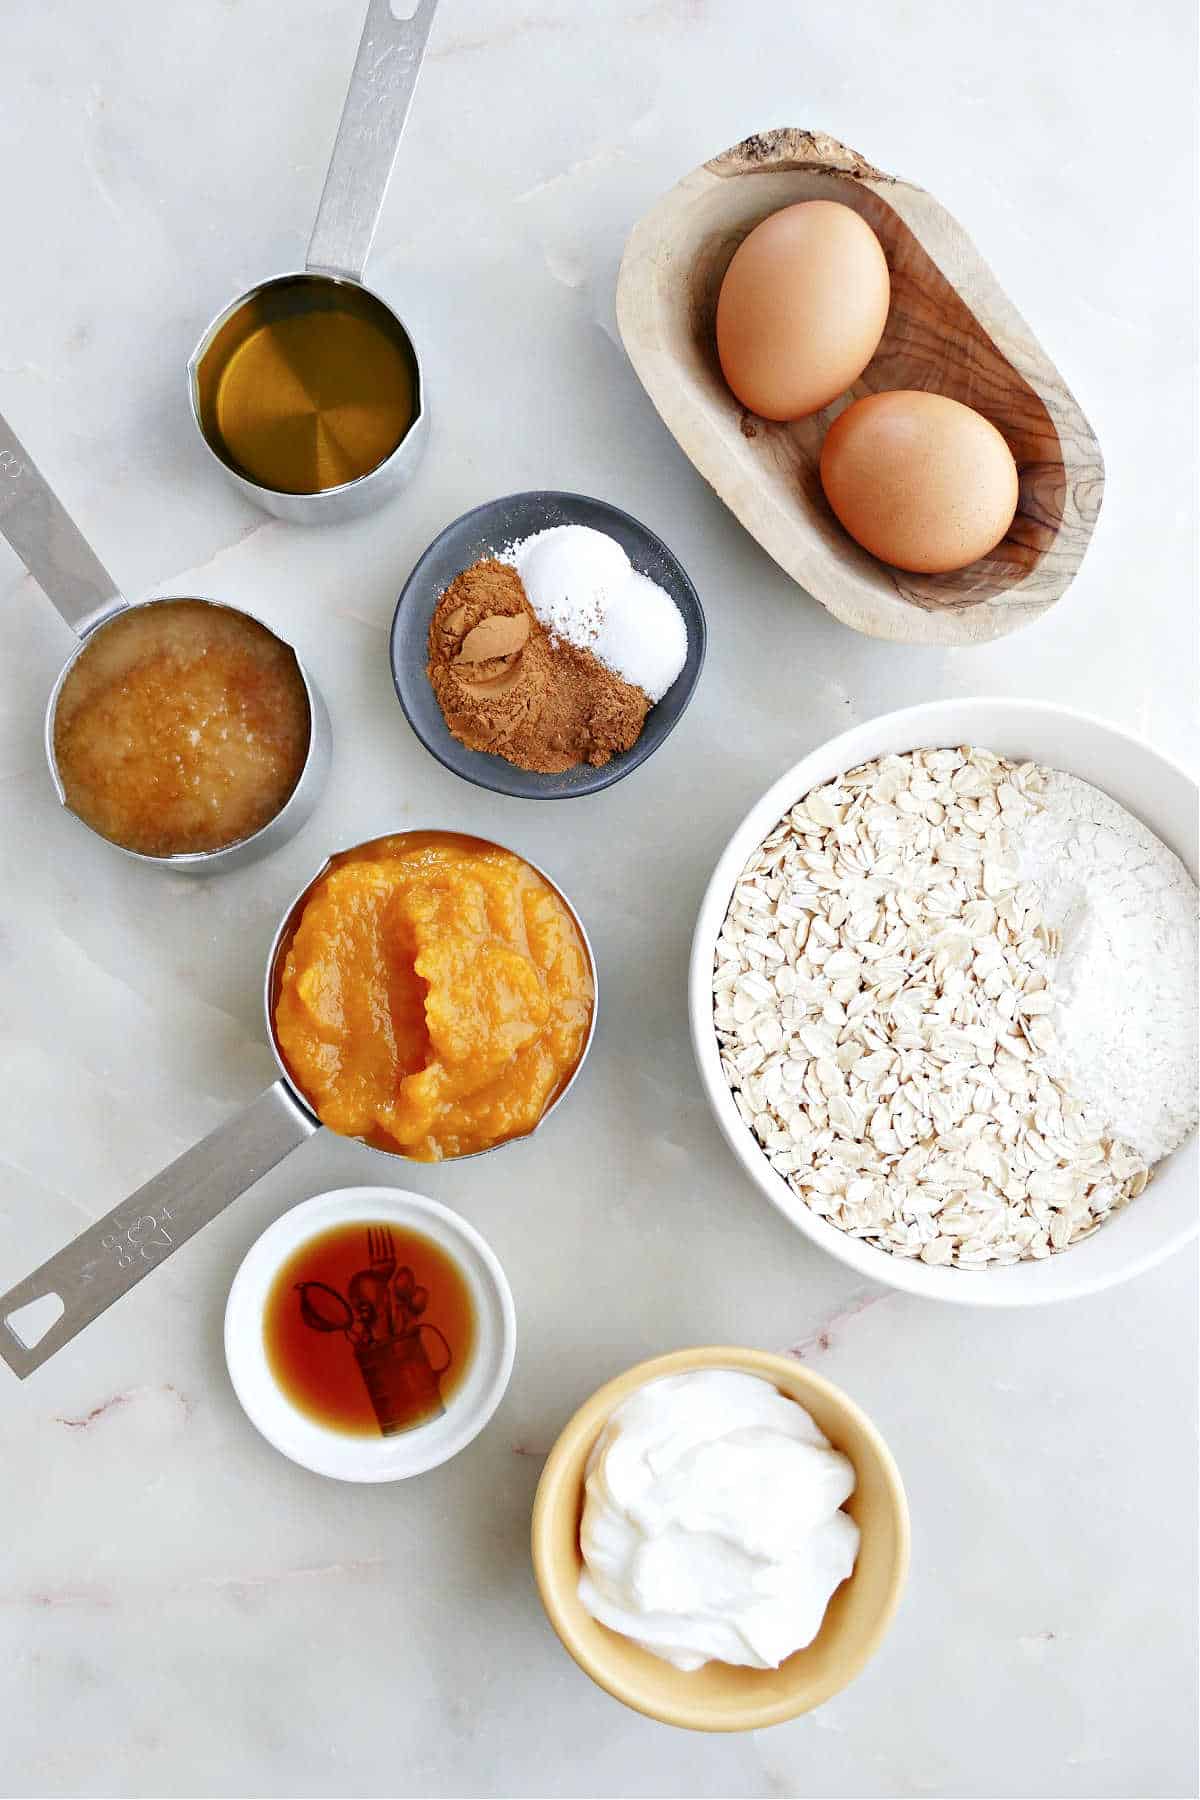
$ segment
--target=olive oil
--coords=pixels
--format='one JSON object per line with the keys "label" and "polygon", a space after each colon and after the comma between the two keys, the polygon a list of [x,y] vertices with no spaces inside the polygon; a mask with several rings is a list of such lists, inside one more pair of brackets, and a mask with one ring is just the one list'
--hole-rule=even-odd
{"label": "olive oil", "polygon": [[314,494],[362,478],[386,459],[404,438],[418,409],[417,374],[413,350],[397,321],[373,296],[355,285],[299,276],[270,284],[253,295],[219,328],[197,368],[197,393],[201,425],[212,448],[234,470],[259,485],[281,493]]}
{"label": "olive oil", "polygon": [[276,1383],[294,1406],[325,1427],[353,1436],[389,1436],[424,1425],[441,1416],[469,1374],[476,1340],[476,1308],[468,1280],[454,1259],[435,1241],[407,1227],[365,1220],[331,1228],[298,1247],[277,1274],[267,1296],[262,1327],[267,1360]]}

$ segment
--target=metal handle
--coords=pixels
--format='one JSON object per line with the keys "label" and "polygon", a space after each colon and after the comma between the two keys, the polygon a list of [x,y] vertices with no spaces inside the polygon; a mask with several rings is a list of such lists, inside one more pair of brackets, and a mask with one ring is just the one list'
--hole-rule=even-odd
{"label": "metal handle", "polygon": [[127,605],[118,588],[6,421],[0,415],[0,531],[65,620],[80,637]]}
{"label": "metal handle", "polygon": [[[236,1117],[220,1126],[0,1298],[0,1356],[21,1379],[31,1374],[318,1128],[318,1121],[298,1104],[283,1081],[278,1081]],[[46,1297],[58,1297],[63,1311],[32,1346],[18,1333],[11,1320],[21,1310]]]}
{"label": "metal handle", "polygon": [[306,259],[307,269],[360,279],[364,271],[421,66],[437,0],[421,0],[410,19],[396,18],[390,0],[371,0]]}

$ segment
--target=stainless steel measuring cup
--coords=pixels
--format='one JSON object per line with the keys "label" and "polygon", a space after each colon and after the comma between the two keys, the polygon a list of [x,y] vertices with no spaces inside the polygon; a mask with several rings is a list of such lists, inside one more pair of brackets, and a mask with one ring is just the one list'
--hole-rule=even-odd
{"label": "stainless steel measuring cup", "polygon": [[[409,18],[396,17],[390,0],[371,0],[303,271],[284,272],[243,293],[212,320],[188,362],[192,415],[208,448],[239,492],[271,514],[298,523],[329,523],[360,516],[392,496],[408,482],[424,451],[428,433],[428,403],[416,348],[400,316],[364,283],[363,274],[420,70],[437,0],[420,0]],[[251,315],[262,305],[282,304],[300,290],[310,291],[314,306],[338,303],[339,292],[402,348],[411,367],[412,420],[390,453],[360,476],[312,491],[294,491],[265,484],[241,466],[226,449],[216,422],[210,364],[231,333],[251,329]],[[322,401],[317,393],[295,395],[296,415],[320,424]]]}
{"label": "stainless steel measuring cup", "polygon": [[[44,740],[50,774],[61,805],[70,810],[55,754],[54,727],[57,704],[66,678],[97,632],[131,607],[6,421],[0,415],[0,531],[80,641],[56,680],[45,711]],[[227,871],[269,853],[297,832],[311,815],[325,782],[331,758],[332,734],[328,714],[316,686],[291,645],[284,644],[295,658],[308,700],[310,731],[307,755],[294,789],[280,810],[254,834],[214,850],[153,857],[104,838],[116,850],[138,862],[183,872],[208,874]],[[271,631],[255,614],[191,593],[186,596],[162,596],[140,603],[138,610],[169,604],[184,598],[236,613]]]}
{"label": "stainless steel measuring cup", "polygon": [[[278,1043],[274,1014],[280,974],[292,934],[310,892],[344,852],[332,852],[284,912],[267,957],[263,996],[267,1033],[280,1077],[243,1111],[213,1131],[0,1298],[0,1356],[21,1379],[27,1377],[322,1125],[290,1074]],[[587,1035],[574,1070],[532,1130],[539,1130],[572,1089],[590,1050],[598,1017],[598,986],[594,954],[580,915],[552,878],[526,858],[522,858],[558,895],[574,918],[587,956],[593,989],[593,1007]],[[47,1330],[41,1318],[29,1319],[32,1335],[24,1336],[13,1321],[26,1309],[37,1309],[56,1298],[62,1308]],[[406,1164],[414,1159],[355,1139],[362,1150]],[[463,1161],[495,1152],[525,1139],[518,1136],[456,1160]],[[409,827],[398,836],[436,828]],[[376,838],[348,848],[363,851]]]}

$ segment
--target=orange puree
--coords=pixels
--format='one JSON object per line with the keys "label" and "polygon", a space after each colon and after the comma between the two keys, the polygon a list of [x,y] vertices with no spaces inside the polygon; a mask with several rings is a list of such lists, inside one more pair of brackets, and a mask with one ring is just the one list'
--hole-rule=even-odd
{"label": "orange puree", "polygon": [[571,1076],[586,1042],[594,998],[589,959],[575,918],[555,890],[521,858],[482,840],[443,832],[414,832],[381,839],[345,854],[308,892],[284,962],[274,1011],[278,1042],[291,1075],[330,1129],[424,1161],[462,1156],[529,1132]]}

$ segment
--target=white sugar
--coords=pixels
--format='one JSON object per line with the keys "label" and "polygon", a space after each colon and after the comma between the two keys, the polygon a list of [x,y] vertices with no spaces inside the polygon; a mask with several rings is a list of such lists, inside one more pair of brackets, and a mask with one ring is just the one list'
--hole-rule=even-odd
{"label": "white sugar", "polygon": [[641,687],[653,703],[659,701],[676,680],[687,658],[688,640],[685,621],[668,593],[644,575],[632,570],[626,582],[610,598],[597,636],[591,647],[597,658],[628,682]]}
{"label": "white sugar", "polygon": [[591,648],[612,595],[631,576],[631,566],[625,552],[612,538],[594,529],[577,526],[562,526],[543,531],[511,546],[504,557],[515,565],[535,613],[549,632],[583,648]]}
{"label": "white sugar", "polygon": [[550,635],[587,650],[625,680],[643,689],[653,703],[659,701],[676,680],[686,661],[688,644],[686,623],[668,592],[633,568],[621,546],[607,534],[582,526],[562,526],[540,532],[507,547],[500,555],[517,570],[533,610]]}

